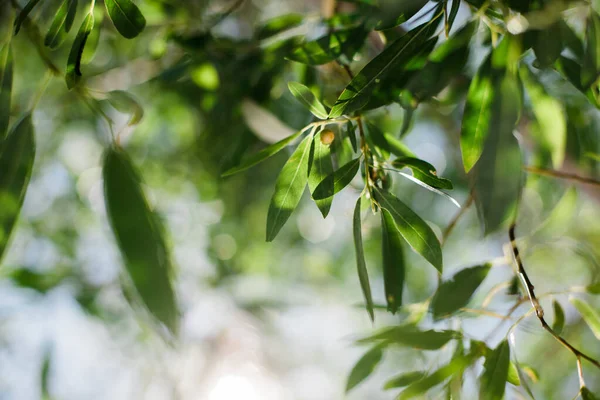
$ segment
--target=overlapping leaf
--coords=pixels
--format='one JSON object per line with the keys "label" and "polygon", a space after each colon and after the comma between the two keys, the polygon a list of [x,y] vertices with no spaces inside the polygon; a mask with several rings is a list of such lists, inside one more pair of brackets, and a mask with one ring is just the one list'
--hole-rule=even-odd
{"label": "overlapping leaf", "polygon": [[388,308],[394,315],[402,303],[402,295],[404,286],[405,270],[404,256],[402,246],[402,237],[393,217],[387,209],[381,209],[382,233],[382,250],[383,270],[385,293]]}
{"label": "overlapping leaf", "polygon": [[327,111],[323,105],[316,97],[309,88],[302,84],[297,82],[289,82],[288,87],[293,96],[298,100],[315,116],[320,119],[327,119],[328,115]]}
{"label": "overlapping leaf", "polygon": [[429,330],[423,331],[412,325],[401,325],[383,329],[371,336],[358,341],[358,343],[379,343],[383,345],[388,345],[395,344],[425,350],[437,350],[441,348],[451,340],[460,338],[461,334],[457,331],[445,330],[441,331]]}
{"label": "overlapping leaf", "polygon": [[130,39],[139,35],[144,29],[146,25],[146,21],[143,15],[137,6],[130,0],[105,0],[104,2],[109,16],[118,32],[124,37]]}
{"label": "overlapping leaf", "polygon": [[593,8],[590,8],[590,14],[587,20],[586,24],[585,45],[584,54],[581,72],[581,84],[583,88],[587,88],[593,84],[597,80],[600,73],[600,17]]}
{"label": "overlapping leaf", "polygon": [[356,52],[358,52],[363,45],[368,32],[361,26],[357,27],[333,32],[322,37],[316,40],[307,42],[293,49],[286,57],[291,60],[310,65],[321,65],[335,60],[343,55],[349,59],[353,57]]}
{"label": "overlapping leaf", "polygon": [[352,160],[327,176],[315,189],[313,193],[313,198],[317,200],[329,198],[348,186],[356,175],[360,166],[360,157]]}
{"label": "overlapping leaf", "polygon": [[52,49],[59,47],[62,44],[71,28],[76,14],[77,6],[77,0],[64,0],[56,13],[49,29],[45,37],[44,44]]}
{"label": "overlapping leaf", "polygon": [[394,167],[400,169],[405,167],[410,168],[415,178],[435,188],[450,190],[454,188],[450,180],[438,177],[434,166],[423,160],[413,157],[401,156],[394,160],[392,164]]}
{"label": "overlapping leaf", "polygon": [[348,392],[369,377],[380,362],[381,362],[383,355],[381,348],[377,346],[365,353],[363,356],[356,364],[353,368],[349,376],[346,387],[346,392]]}
{"label": "overlapping leaf", "polygon": [[[324,144],[321,139],[322,131],[320,134],[316,135],[313,141],[309,161],[309,167],[308,186],[312,196],[318,186],[318,185],[326,179],[333,171],[333,166],[330,149],[330,145]],[[324,218],[328,215],[332,203],[333,197],[329,197],[322,199],[315,199],[315,202],[322,214]],[[327,184],[331,187],[324,189],[333,191],[334,182],[329,180]]]}
{"label": "overlapping leaf", "polygon": [[18,34],[23,23],[27,18],[29,14],[33,9],[41,0],[29,0],[18,15],[14,23],[15,31],[15,35]]}
{"label": "overlapping leaf", "polygon": [[267,21],[256,30],[255,36],[258,40],[262,40],[278,34],[285,31],[295,27],[299,25],[303,22],[303,16],[299,14],[286,14],[271,19]]}
{"label": "overlapping leaf", "polygon": [[0,50],[0,141],[2,141],[6,136],[8,132],[11,104],[13,73],[13,58],[10,43],[6,43]]}
{"label": "overlapping leaf", "polygon": [[486,359],[484,365],[484,371],[480,378],[480,385],[479,398],[483,400],[502,400],[504,395],[508,375],[510,358],[510,350],[508,342],[504,340],[492,351],[486,354]]}

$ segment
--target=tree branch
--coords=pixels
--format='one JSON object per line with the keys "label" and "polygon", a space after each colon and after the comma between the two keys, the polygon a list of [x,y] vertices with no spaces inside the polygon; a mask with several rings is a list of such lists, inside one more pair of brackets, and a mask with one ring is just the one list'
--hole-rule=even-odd
{"label": "tree branch", "polygon": [[589,177],[583,177],[579,175],[564,172],[555,170],[546,169],[530,166],[525,166],[524,168],[527,172],[539,175],[548,176],[563,179],[571,180],[590,185],[600,186],[600,180]]}

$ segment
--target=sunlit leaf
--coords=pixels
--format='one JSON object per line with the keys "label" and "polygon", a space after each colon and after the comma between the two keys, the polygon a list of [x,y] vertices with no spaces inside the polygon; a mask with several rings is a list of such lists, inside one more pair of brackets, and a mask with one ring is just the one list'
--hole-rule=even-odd
{"label": "sunlit leaf", "polygon": [[334,195],[350,184],[350,183],[356,175],[360,166],[360,157],[355,159],[342,166],[337,170],[327,176],[316,188],[313,193],[313,198],[317,200],[321,199],[325,199]]}
{"label": "sunlit leaf", "polygon": [[29,0],[27,4],[26,4],[18,15],[16,19],[15,18],[14,27],[15,29],[14,34],[17,35],[20,30],[21,26],[23,23],[27,18],[29,14],[33,9],[41,0]]}
{"label": "sunlit leaf", "polygon": [[81,70],[82,55],[88,38],[94,26],[94,16],[91,11],[84,19],[73,43],[68,57],[66,75],[66,81],[68,89],[71,89],[77,85],[81,79],[82,75]]}
{"label": "sunlit leaf", "polygon": [[122,150],[112,147],[105,152],[103,171],[105,203],[110,224],[123,258],[127,273],[141,301],[153,316],[175,334],[178,329],[178,313],[175,295],[171,282],[172,265],[162,226],[158,217],[150,208],[141,186],[139,175],[127,154]]}
{"label": "sunlit leaf", "polygon": [[388,307],[388,310],[394,314],[402,304],[402,295],[404,286],[405,270],[404,256],[402,246],[402,237],[398,228],[390,212],[385,209],[381,209],[382,231],[382,249],[383,271],[385,294]]}
{"label": "sunlit leaf", "polygon": [[354,152],[357,152],[358,148],[357,138],[356,137],[356,133],[354,127],[350,121],[349,120],[346,124],[346,134],[350,140],[352,147]]}
{"label": "sunlit leaf", "polygon": [[581,72],[581,85],[586,89],[596,81],[600,73],[600,17],[593,8],[590,8],[590,13],[586,23],[585,46]]}
{"label": "sunlit leaf", "polygon": [[434,319],[439,319],[452,314],[467,305],[472,296],[486,277],[490,269],[490,265],[484,265],[464,269],[455,274],[449,281],[442,282],[431,301],[431,309]]}
{"label": "sunlit leaf", "polygon": [[286,14],[271,19],[267,21],[256,30],[255,36],[258,40],[262,40],[278,34],[285,31],[295,27],[299,25],[303,22],[303,16],[299,14]]}
{"label": "sunlit leaf", "polygon": [[372,321],[374,321],[373,303],[369,280],[365,259],[362,239],[361,208],[361,197],[359,197],[354,210],[353,219],[353,234],[356,257],[358,276],[361,287],[365,300],[367,310]]}
{"label": "sunlit leaf", "polygon": [[600,314],[590,304],[585,301],[578,298],[570,298],[571,303],[575,306],[578,311],[597,339],[600,340]]}
{"label": "sunlit leaf", "polygon": [[390,212],[396,223],[396,226],[399,230],[403,238],[407,241],[411,248],[422,256],[428,261],[441,273],[443,265],[441,247],[438,239],[427,223],[423,220],[407,206],[390,193],[376,189],[374,193],[376,199],[380,206]]}
{"label": "sunlit leaf", "polygon": [[555,333],[560,335],[564,328],[565,322],[565,317],[564,312],[560,304],[555,299],[553,302],[554,318],[554,320],[552,325],[552,329]]}
{"label": "sunlit leaf", "polygon": [[[323,143],[322,135],[325,133],[322,132],[317,135],[316,134],[312,144],[309,162],[309,167],[308,186],[312,196],[320,183],[325,181],[326,177],[332,173],[333,173],[333,166],[330,151],[330,145]],[[316,199],[315,202],[322,214],[324,218],[328,215],[332,203],[333,197],[329,197],[322,199]],[[326,189],[333,191],[334,182],[329,180],[328,183],[331,187]]]}
{"label": "sunlit leaf", "polygon": [[583,44],[581,40],[573,30],[563,19],[558,22],[561,32],[561,36],[563,44],[570,50],[571,50],[578,59],[582,59],[584,53],[584,49]]}
{"label": "sunlit leaf", "polygon": [[383,355],[381,348],[377,346],[365,353],[363,356],[356,364],[349,375],[346,387],[346,392],[348,392],[369,377],[382,359]]}
{"label": "sunlit leaf", "polygon": [[486,400],[502,400],[504,395],[509,370],[510,348],[507,341],[503,340],[494,350],[486,354],[486,359],[484,365],[484,370],[480,378],[480,382],[479,399]]}
{"label": "sunlit leaf", "polygon": [[450,190],[454,188],[450,180],[438,177],[435,167],[426,161],[413,157],[401,156],[394,160],[392,164],[394,167],[400,169],[405,167],[410,168],[415,178],[435,188]]}
{"label": "sunlit leaf", "polygon": [[77,0],[63,0],[61,7],[58,10],[55,15],[51,25],[45,37],[44,44],[52,49],[59,47],[62,44],[71,28],[76,14],[77,6]]}
{"label": "sunlit leaf", "polygon": [[122,36],[129,39],[136,37],[143,31],[146,25],[146,21],[139,9],[131,0],[104,0],[107,12],[115,27]]}
{"label": "sunlit leaf", "polygon": [[99,7],[95,7],[93,11],[94,19],[94,25],[87,39],[83,52],[81,56],[81,63],[86,64],[90,63],[94,59],[96,52],[97,48],[100,42],[100,36],[102,29],[102,23],[104,19],[104,12],[103,8]]}
{"label": "sunlit leaf", "polygon": [[363,45],[368,32],[364,27],[360,26],[359,27],[333,32],[326,35],[316,40],[307,42],[297,47],[285,57],[291,60],[310,65],[321,65],[333,61],[343,55],[350,59]]}
{"label": "sunlit leaf", "polygon": [[410,399],[423,394],[433,387],[442,383],[452,376],[460,374],[471,364],[473,360],[472,357],[466,356],[461,356],[453,359],[450,363],[427,376],[411,384],[396,398],[400,400],[406,399]]}
{"label": "sunlit leaf", "polygon": [[309,88],[302,84],[297,82],[289,82],[288,87],[293,96],[298,100],[315,116],[320,119],[327,119],[328,115],[327,111],[323,105],[316,97]]}
{"label": "sunlit leaf", "polygon": [[392,135],[388,133],[384,133],[385,139],[389,146],[390,152],[399,158],[402,157],[409,157],[416,158],[415,154],[403,143],[398,139]]}
{"label": "sunlit leaf", "polygon": [[11,104],[13,73],[13,58],[10,43],[6,43],[0,50],[0,141],[4,139],[8,132]]}
{"label": "sunlit leaf", "polygon": [[31,289],[41,293],[46,293],[60,284],[63,280],[69,276],[69,271],[62,269],[56,269],[50,272],[39,273],[25,268],[21,268],[10,272],[9,276],[12,282],[19,287]]}
{"label": "sunlit leaf", "polygon": [[584,94],[591,104],[600,109],[600,103],[597,98],[593,88],[583,86],[581,82],[582,78],[582,66],[575,61],[561,55],[555,64],[556,69],[576,88],[582,93]]}
{"label": "sunlit leaf", "polygon": [[132,126],[138,124],[143,117],[144,113],[144,110],[137,100],[129,93],[125,91],[120,90],[116,90],[108,93],[108,102],[117,110],[123,113],[131,115],[127,125]]}
{"label": "sunlit leaf", "polygon": [[447,330],[439,331],[431,330],[423,331],[412,325],[401,325],[383,329],[371,336],[366,338],[361,339],[356,343],[380,343],[383,345],[395,344],[425,350],[437,350],[441,348],[451,340],[460,338],[461,334],[456,331]]}
{"label": "sunlit leaf", "polygon": [[512,384],[516,386],[520,386],[521,383],[517,367],[513,362],[510,362],[509,365],[507,378],[507,382]]}
{"label": "sunlit leaf", "polygon": [[299,145],[283,167],[277,179],[275,186],[275,190],[268,210],[267,221],[266,240],[269,242],[274,239],[299,203],[308,180],[308,174],[309,156],[312,139],[312,135],[308,135]]}
{"label": "sunlit leaf", "polygon": [[31,118],[31,114],[27,114],[15,124],[6,138],[0,142],[0,255],[0,263],[6,251],[9,240],[18,218],[28,185],[35,156],[35,137]]}
{"label": "sunlit leaf", "polygon": [[424,7],[424,5],[428,3],[428,0],[406,0],[402,1],[392,0],[379,0],[376,4],[376,8],[374,8],[371,17],[374,21],[374,29],[381,30],[390,29],[407,21]]}
{"label": "sunlit leaf", "polygon": [[407,386],[414,382],[418,381],[426,376],[426,372],[422,371],[413,371],[411,372],[403,373],[387,381],[384,385],[384,389],[392,389]]}

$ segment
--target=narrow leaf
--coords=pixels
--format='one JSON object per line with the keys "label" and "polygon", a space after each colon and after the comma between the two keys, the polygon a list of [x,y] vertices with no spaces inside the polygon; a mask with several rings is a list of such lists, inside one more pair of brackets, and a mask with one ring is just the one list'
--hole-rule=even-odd
{"label": "narrow leaf", "polygon": [[323,105],[316,97],[309,88],[302,84],[297,82],[289,82],[288,87],[293,96],[298,100],[315,116],[320,119],[327,119],[328,115],[327,111]]}
{"label": "narrow leaf", "polygon": [[346,133],[348,137],[349,138],[354,152],[358,152],[358,146],[356,134],[354,127],[350,121],[349,120],[346,124]]}
{"label": "narrow leaf", "polygon": [[386,209],[381,209],[382,229],[382,248],[383,270],[385,294],[389,312],[390,310],[394,315],[402,303],[402,297],[405,275],[405,269],[404,256],[402,246],[403,241],[398,228],[391,214]]}
{"label": "narrow leaf", "polygon": [[6,43],[0,50],[0,142],[5,138],[8,132],[11,104],[13,73],[13,58],[10,43]]}
{"label": "narrow leaf", "polygon": [[461,1],[459,0],[452,0],[451,10],[450,11],[447,24],[447,33],[449,33],[453,25],[459,10]]}
{"label": "narrow leaf", "polygon": [[77,85],[81,79],[82,75],[80,67],[81,67],[81,59],[88,38],[94,26],[94,17],[92,11],[85,17],[73,43],[68,57],[66,73],[66,81],[68,89],[71,89]]}
{"label": "narrow leaf", "polygon": [[407,386],[414,382],[418,381],[426,376],[426,372],[422,371],[412,371],[414,372],[409,372],[401,374],[387,381],[384,385],[384,389],[389,390],[387,389],[392,389]]}
{"label": "narrow leaf", "polygon": [[426,161],[414,157],[410,157],[402,156],[404,157],[399,157],[393,161],[392,165],[396,168],[400,169],[405,167],[410,168],[415,178],[435,188],[450,190],[454,188],[450,180],[438,177],[435,167]]}
{"label": "narrow leaf", "polygon": [[276,35],[280,33],[295,27],[301,24],[303,20],[303,16],[299,14],[286,14],[271,19],[267,21],[261,26],[256,30],[255,36],[258,40],[262,40]]}
{"label": "narrow leaf", "polygon": [[117,110],[123,113],[131,115],[128,122],[128,126],[132,126],[138,124],[142,119],[144,114],[144,110],[137,100],[129,93],[125,91],[120,90],[116,90],[108,93],[108,102]]}
{"label": "narrow leaf", "polygon": [[424,350],[437,350],[441,348],[451,340],[460,338],[461,334],[456,331],[445,330],[441,331],[437,331],[431,330],[423,331],[411,325],[401,325],[382,329],[382,330],[369,337],[358,340],[357,343],[379,343],[383,345],[396,344]]}
{"label": "narrow leaf", "polygon": [[435,193],[444,197],[451,201],[457,208],[461,208],[460,203],[455,199],[446,193],[431,186],[427,184],[422,181],[417,179],[413,176],[406,174],[402,172],[399,172],[400,175],[406,178],[424,188]]}
{"label": "narrow leaf", "polygon": [[294,61],[310,65],[321,65],[335,60],[343,55],[351,60],[354,55],[363,45],[368,32],[364,27],[360,26],[359,27],[333,32],[314,41],[307,42],[295,48],[291,53],[287,54],[287,58]]}
{"label": "narrow leaf", "polygon": [[510,362],[509,365],[508,373],[507,378],[507,382],[512,384],[516,386],[520,386],[522,384],[521,383],[517,367],[514,362]]}
{"label": "narrow leaf", "polygon": [[422,9],[428,2],[428,0],[410,0],[406,1],[386,0],[377,1],[377,6],[372,14],[372,19],[377,22],[375,24],[375,29],[380,30],[390,29],[407,21]]}
{"label": "narrow leaf", "polygon": [[394,196],[392,194],[376,189],[374,195],[380,206],[390,212],[395,221],[400,233],[411,247],[411,248],[422,256],[428,261],[441,273],[443,265],[441,247],[438,239],[427,223],[423,220],[407,206]]}
{"label": "narrow leaf", "polygon": [[51,352],[48,350],[46,350],[43,360],[42,364],[41,373],[41,391],[42,399],[50,399],[49,386],[49,379],[51,363]]}
{"label": "narrow leaf", "polygon": [[581,315],[583,319],[590,328],[593,333],[598,340],[600,340],[600,314],[588,303],[578,298],[570,298],[571,303],[574,305]]}
{"label": "narrow leaf", "polygon": [[585,46],[581,74],[581,84],[583,88],[587,88],[593,84],[597,79],[600,72],[600,17],[593,8],[590,8],[590,14],[586,23]]}
{"label": "narrow leaf", "polygon": [[365,259],[363,247],[362,237],[361,216],[360,212],[361,206],[361,197],[359,197],[354,210],[353,221],[353,234],[356,257],[358,276],[361,287],[365,300],[367,310],[372,321],[374,321],[373,301],[372,298],[369,280]]}
{"label": "narrow leaf", "polygon": [[561,26],[559,22],[557,22],[537,32],[536,31],[535,40],[532,47],[540,67],[544,68],[552,65],[558,58],[563,48],[561,33]]}
{"label": "narrow leaf", "polygon": [[505,340],[498,345],[498,347],[486,355],[486,359],[484,365],[484,371],[480,378],[480,384],[479,399],[486,400],[502,400],[504,395],[509,370],[510,350],[508,342]]}
{"label": "narrow leaf", "polygon": [[308,180],[308,164],[311,144],[313,137],[309,134],[299,145],[283,167],[276,182],[274,195],[271,200],[267,217],[267,223],[266,240],[269,242],[274,239],[299,203]]}
{"label": "narrow leaf", "polygon": [[6,250],[12,232],[16,224],[27,189],[35,156],[35,143],[34,130],[31,118],[31,114],[27,114],[15,124],[8,136],[0,144],[0,259],[0,263]]}
{"label": "narrow leaf", "polygon": [[33,9],[41,0],[29,0],[27,4],[23,8],[15,20],[14,25],[15,30],[14,34],[17,35],[20,30],[21,26],[28,16],[29,14]]}
{"label": "narrow leaf", "polygon": [[52,49],[59,47],[62,44],[71,28],[76,14],[77,6],[77,0],[63,0],[63,3],[56,13],[49,29],[45,37],[44,44]]}
{"label": "narrow leaf", "polygon": [[[309,189],[312,195],[320,183],[324,181],[329,174],[333,173],[333,167],[330,149],[330,145],[323,143],[323,132],[322,132],[315,136],[311,147],[308,182]],[[324,199],[316,200],[314,201],[321,212],[324,218],[327,217],[331,207],[333,197],[329,197]],[[333,181],[330,181],[331,187],[329,189],[333,190]]]}
{"label": "narrow leaf", "polygon": [[442,283],[436,292],[431,302],[431,309],[434,319],[439,319],[450,315],[467,305],[472,296],[486,277],[490,269],[490,265],[483,265],[464,269],[455,274],[450,280]]}
{"label": "narrow leaf", "polygon": [[564,328],[565,322],[565,315],[563,310],[560,304],[555,299],[553,302],[554,318],[554,320],[552,325],[552,329],[556,334],[560,335],[562,332]]}
{"label": "narrow leaf", "polygon": [[136,5],[130,0],[105,0],[106,9],[111,20],[118,31],[123,37],[130,39],[136,37],[142,32],[146,25],[146,20]]}
{"label": "narrow leaf", "polygon": [[376,346],[365,354],[363,356],[356,364],[353,368],[349,376],[346,387],[346,393],[351,390],[370,376],[382,359],[383,354],[380,347]]}
{"label": "narrow leaf", "polygon": [[178,327],[178,313],[174,291],[170,279],[172,268],[169,252],[163,236],[163,229],[159,219],[150,208],[140,184],[139,175],[127,154],[111,146],[105,153],[103,170],[105,202],[108,218],[117,243],[123,257],[126,270],[137,293],[145,306],[153,316],[175,334]]}
{"label": "narrow leaf", "polygon": [[240,165],[235,167],[228,170],[222,174],[223,177],[232,175],[250,168],[255,165],[261,162],[274,155],[286,147],[290,144],[301,135],[302,131],[298,131],[292,135],[285,138],[267,147],[253,155],[245,159]]}
{"label": "narrow leaf", "polygon": [[316,188],[313,193],[313,198],[317,200],[329,198],[337,193],[347,186],[353,179],[356,175],[360,166],[360,156],[344,165],[337,170],[327,176]]}
{"label": "narrow leaf", "polygon": [[581,394],[582,400],[597,400],[600,398],[595,395],[594,395],[592,391],[586,387],[582,387],[581,390]]}
{"label": "narrow leaf", "polygon": [[398,397],[399,400],[410,399],[423,394],[433,387],[442,383],[449,378],[462,373],[472,362],[472,357],[466,356],[460,356],[453,359],[450,363],[434,372],[426,377],[408,386]]}

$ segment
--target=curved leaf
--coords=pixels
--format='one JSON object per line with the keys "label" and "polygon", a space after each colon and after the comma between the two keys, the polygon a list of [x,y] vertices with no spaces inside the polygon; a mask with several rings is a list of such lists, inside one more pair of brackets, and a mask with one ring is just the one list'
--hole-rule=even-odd
{"label": "curved leaf", "polygon": [[146,25],[146,20],[136,5],[130,0],[105,0],[105,5],[109,16],[118,32],[124,37],[130,39],[139,35],[144,29]]}
{"label": "curved leaf", "polygon": [[359,27],[333,32],[322,37],[314,41],[307,42],[293,49],[294,50],[285,57],[290,60],[310,65],[321,65],[333,61],[343,55],[351,59],[354,55],[363,45],[368,32],[364,27],[360,26]]}
{"label": "curved leaf", "polygon": [[65,39],[72,26],[76,14],[77,6],[77,0],[64,0],[61,6],[56,13],[44,40],[44,44],[52,49],[57,48]]}
{"label": "curved leaf", "polygon": [[29,0],[27,4],[23,8],[15,20],[14,24],[14,28],[15,28],[14,34],[17,35],[20,30],[21,26],[28,16],[29,14],[33,9],[41,0]]}
{"label": "curved leaf", "polygon": [[438,177],[435,167],[429,163],[423,160],[417,158],[402,156],[394,160],[392,164],[394,167],[399,169],[405,167],[410,168],[415,178],[435,188],[450,190],[454,188],[451,181],[447,179]]}
{"label": "curved leaf", "polygon": [[563,310],[560,304],[555,299],[553,302],[554,318],[554,320],[552,325],[552,329],[556,334],[560,335],[564,328],[565,322],[565,315]]}
{"label": "curved leaf", "polygon": [[344,165],[337,170],[327,176],[316,188],[313,193],[313,198],[316,200],[329,198],[337,193],[347,186],[353,179],[356,175],[360,166],[360,156]]}
{"label": "curved leaf", "polygon": [[132,126],[138,124],[142,119],[144,114],[144,110],[137,100],[129,93],[125,91],[120,90],[116,90],[108,93],[108,102],[118,111],[126,114],[130,114],[130,118],[128,122],[128,126]]}
{"label": "curved leaf", "polygon": [[550,66],[558,59],[563,48],[561,33],[561,26],[559,22],[557,22],[537,32],[536,31],[535,40],[532,47],[540,66],[544,68]]}
{"label": "curved leaf", "polygon": [[300,14],[286,14],[271,19],[267,21],[261,26],[257,30],[255,33],[255,37],[259,40],[265,39],[295,27],[299,25],[303,22],[303,16]]}
{"label": "curved leaf", "polygon": [[13,60],[12,51],[10,43],[6,43],[0,51],[0,141],[7,137],[10,115],[12,90],[13,72]]}
{"label": "curved leaf", "polygon": [[72,89],[74,87],[80,82],[82,74],[80,69],[81,65],[83,52],[88,38],[94,26],[94,16],[92,12],[89,12],[85,18],[79,30],[73,43],[68,57],[66,75],[66,81],[68,89]]}
{"label": "curved leaf", "polygon": [[581,73],[581,84],[583,88],[587,88],[593,84],[597,80],[600,73],[600,17],[593,8],[590,8],[590,14],[586,22],[585,45]]}
{"label": "curved leaf", "polygon": [[[311,195],[313,194],[320,183],[323,182],[326,177],[333,172],[333,166],[330,149],[329,145],[323,143],[321,139],[322,132],[315,136],[312,144],[309,162],[309,167],[308,184]],[[324,218],[327,217],[331,207],[333,197],[329,197],[324,199],[314,200],[317,206],[321,212]],[[331,186],[330,190],[333,190],[333,182],[330,180]]]}
{"label": "curved leaf", "polygon": [[154,317],[175,334],[178,327],[178,313],[175,295],[170,278],[172,267],[169,252],[163,236],[162,227],[158,218],[150,208],[140,185],[140,178],[129,157],[122,150],[111,147],[105,153],[103,170],[105,202],[108,218],[117,243],[123,257],[127,272],[140,299]]}
{"label": "curved leaf", "polygon": [[382,231],[382,248],[383,270],[385,293],[388,310],[395,314],[397,310],[402,304],[402,297],[405,275],[405,271],[404,256],[402,246],[403,241],[392,215],[386,209],[381,209]]}
{"label": "curved leaf", "polygon": [[354,366],[349,376],[346,387],[346,392],[348,392],[370,376],[382,359],[383,354],[380,347],[376,346],[365,354],[363,356]]}
{"label": "curved leaf", "polygon": [[502,400],[504,395],[506,384],[508,378],[510,355],[510,350],[508,342],[504,340],[493,350],[486,355],[486,359],[484,365],[484,371],[480,379],[480,385],[479,398],[483,400]]}
{"label": "curved leaf", "polygon": [[416,381],[420,380],[426,376],[426,372],[422,371],[413,371],[411,372],[403,373],[387,381],[384,385],[384,389],[392,389],[407,386]]}
{"label": "curved leaf", "polygon": [[316,97],[309,88],[302,84],[297,82],[288,82],[288,87],[293,96],[298,100],[315,116],[320,119],[327,119],[328,115],[327,111],[323,105]]}
{"label": "curved leaf", "polygon": [[581,315],[583,319],[589,327],[596,338],[600,341],[600,314],[588,303],[578,298],[570,298],[571,303],[574,305]]}
{"label": "curved leaf", "polygon": [[379,343],[383,345],[395,344],[425,350],[437,350],[441,348],[451,340],[460,338],[461,334],[456,331],[445,330],[441,331],[437,331],[431,330],[423,331],[412,325],[402,325],[383,329],[377,333],[369,337],[358,340],[357,343]]}
{"label": "curved leaf", "polygon": [[361,287],[365,300],[367,310],[372,321],[374,321],[373,303],[368,275],[363,248],[361,225],[361,197],[359,197],[354,210],[353,219],[353,234],[356,257],[358,276]]}
{"label": "curved leaf", "polygon": [[444,381],[452,376],[460,374],[473,362],[473,358],[468,356],[460,356],[454,358],[450,363],[434,372],[426,377],[411,384],[399,395],[398,399],[409,399],[423,394],[433,387],[444,382]]}

